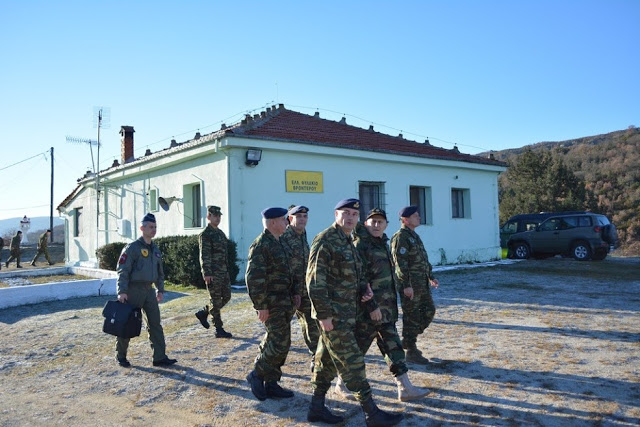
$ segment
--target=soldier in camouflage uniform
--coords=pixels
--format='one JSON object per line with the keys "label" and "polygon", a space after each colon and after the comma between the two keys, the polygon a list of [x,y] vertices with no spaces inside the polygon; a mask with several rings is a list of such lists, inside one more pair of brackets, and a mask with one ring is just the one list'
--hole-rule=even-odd
{"label": "soldier in camouflage uniform", "polygon": [[437,288],[439,283],[432,275],[432,267],[429,262],[427,252],[420,238],[414,230],[420,225],[420,216],[417,206],[408,206],[400,210],[399,215],[402,222],[401,228],[393,236],[391,242],[391,250],[394,262],[399,288],[403,290],[401,297],[401,302],[403,310],[403,335],[402,344],[406,352],[406,361],[427,365],[429,361],[417,348],[416,343],[418,335],[424,332],[434,318],[436,309],[432,297],[430,287]]}
{"label": "soldier in camouflage uniform", "polygon": [[286,250],[279,240],[287,226],[286,209],[274,207],[262,211],[264,230],[250,245],[245,280],[251,300],[261,322],[265,323],[266,333],[259,347],[259,354],[256,359],[254,368],[246,378],[255,397],[261,401],[267,398],[290,398],[294,396],[293,392],[282,388],[278,383],[282,375],[281,367],[285,364],[291,341],[291,319],[300,302],[299,290],[295,289]]}
{"label": "soldier in camouflage uniform", "polygon": [[228,240],[224,232],[218,228],[222,214],[219,206],[207,206],[207,217],[208,225],[198,237],[200,262],[202,274],[210,296],[210,306],[206,306],[195,314],[203,326],[208,329],[210,326],[207,320],[209,313],[212,316],[217,338],[231,338],[232,334],[224,330],[220,311],[229,301],[231,297],[231,286],[229,274],[228,253]]}
{"label": "soldier in camouflage uniform", "polygon": [[316,351],[319,338],[319,332],[317,321],[311,317],[311,303],[306,288],[305,279],[309,254],[309,246],[307,238],[306,227],[309,209],[304,206],[292,206],[288,213],[289,225],[281,238],[283,245],[288,249],[290,263],[294,278],[294,283],[301,291],[301,302],[299,307],[296,311],[296,315],[299,321],[305,342],[312,356],[312,370],[313,368],[313,359]]}
{"label": "soldier in camouflage uniform", "polygon": [[[356,338],[362,352],[365,356],[375,338],[378,346],[397,383],[399,401],[406,401],[426,396],[430,391],[417,388],[412,385],[407,375],[408,369],[405,362],[405,354],[395,325],[398,318],[397,293],[395,283],[395,273],[388,246],[388,238],[384,232],[388,224],[385,210],[374,208],[368,214],[364,226],[357,224],[355,231],[355,245],[364,263],[365,276],[370,284],[379,308],[370,314],[362,312],[357,320],[356,331]],[[345,390],[339,377],[336,391],[345,397]]]}
{"label": "soldier in camouflage uniform", "polygon": [[15,236],[11,238],[10,247],[10,255],[9,259],[5,262],[6,267],[8,268],[10,262],[16,259],[17,264],[17,268],[23,268],[20,264],[21,253],[20,249],[20,245],[22,238],[22,231],[17,231]]}
{"label": "soldier in camouflage uniform", "polygon": [[51,230],[47,230],[46,232],[40,235],[36,253],[30,264],[31,266],[35,266],[36,262],[40,255],[44,254],[47,261],[49,265],[53,265],[50,258],[48,251],[48,241],[51,234]]}
{"label": "soldier in camouflage uniform", "polygon": [[[157,229],[155,216],[149,213],[142,218],[140,229],[142,234],[140,238],[124,247],[118,262],[116,271],[118,276],[116,284],[118,296],[118,301],[140,307],[142,310],[153,352],[153,366],[168,366],[176,363],[176,359],[167,358],[165,341],[158,304],[163,301],[164,287],[164,275],[162,257],[160,250],[152,241]],[[120,367],[131,367],[130,363],[126,357],[130,339],[118,337],[116,343],[116,358]]]}
{"label": "soldier in camouflage uniform", "polygon": [[307,418],[309,422],[321,421],[334,424],[343,421],[341,417],[332,414],[325,406],[325,396],[337,372],[340,376],[348,389],[353,392],[363,409],[367,425],[394,425],[401,421],[402,414],[390,414],[379,409],[373,401],[370,386],[366,378],[364,356],[358,345],[356,338],[356,319],[359,312],[364,309],[360,303],[369,299],[367,310],[372,313],[377,307],[370,288],[362,271],[362,262],[352,242],[351,234],[358,221],[360,202],[356,199],[344,199],[335,206],[335,223],[316,236],[311,247],[306,279],[308,291],[312,304],[312,316],[318,320],[321,327],[321,336],[316,353],[315,368],[312,377],[313,395]]}

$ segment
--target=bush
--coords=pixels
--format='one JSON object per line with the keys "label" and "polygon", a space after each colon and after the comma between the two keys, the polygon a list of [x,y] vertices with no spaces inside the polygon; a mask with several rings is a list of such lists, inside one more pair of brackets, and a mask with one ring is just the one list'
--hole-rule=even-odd
{"label": "bush", "polygon": [[[206,288],[201,272],[199,257],[198,235],[190,236],[172,236],[153,239],[163,255],[163,266],[166,280],[176,284],[189,285],[201,288]],[[100,268],[115,270],[121,252],[126,243],[118,242],[103,246],[97,250]],[[237,263],[237,244],[230,240],[228,250],[228,259],[232,261],[228,271],[232,284],[240,271]]]}
{"label": "bush", "polygon": [[96,252],[97,257],[99,262],[99,268],[107,270],[115,271],[117,267],[117,263],[123,248],[127,245],[123,242],[115,242],[103,246],[99,248]]}

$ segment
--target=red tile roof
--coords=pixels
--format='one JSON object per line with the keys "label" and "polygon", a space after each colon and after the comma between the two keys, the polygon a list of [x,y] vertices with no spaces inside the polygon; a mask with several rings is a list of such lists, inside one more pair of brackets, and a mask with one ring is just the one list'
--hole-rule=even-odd
{"label": "red tile roof", "polygon": [[460,153],[457,148],[447,149],[436,147],[426,143],[421,143],[390,135],[349,125],[343,121],[339,122],[323,119],[318,116],[313,116],[286,109],[281,103],[278,108],[274,108],[255,116],[246,116],[239,126],[227,129],[226,135],[245,136],[260,139],[279,140],[298,143],[306,143],[361,150],[467,162],[493,165],[498,166],[507,166],[504,162],[488,158]]}

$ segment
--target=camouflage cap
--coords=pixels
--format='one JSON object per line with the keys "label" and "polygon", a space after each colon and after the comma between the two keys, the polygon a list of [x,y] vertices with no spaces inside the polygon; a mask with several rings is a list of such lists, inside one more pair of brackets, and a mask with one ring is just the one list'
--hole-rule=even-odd
{"label": "camouflage cap", "polygon": [[386,213],[384,210],[377,208],[373,208],[375,209],[370,210],[368,214],[367,215],[366,219],[368,219],[374,216],[380,216],[384,218],[386,222],[387,221],[388,221]]}
{"label": "camouflage cap", "polygon": [[212,205],[209,205],[207,208],[208,212],[212,214],[213,215],[222,215],[220,207]]}

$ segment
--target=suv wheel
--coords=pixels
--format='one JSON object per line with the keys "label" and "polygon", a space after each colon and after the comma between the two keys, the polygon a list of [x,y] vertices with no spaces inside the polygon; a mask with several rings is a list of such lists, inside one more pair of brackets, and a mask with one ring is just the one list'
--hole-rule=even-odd
{"label": "suv wheel", "polygon": [[576,260],[582,261],[587,260],[591,258],[591,249],[587,242],[581,241],[577,241],[579,242],[574,243],[572,247],[571,252],[573,256]]}
{"label": "suv wheel", "polygon": [[529,247],[526,243],[522,242],[520,242],[515,244],[513,252],[514,252],[515,256],[515,258],[520,259],[528,259],[531,255]]}

